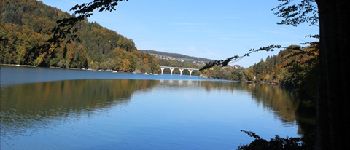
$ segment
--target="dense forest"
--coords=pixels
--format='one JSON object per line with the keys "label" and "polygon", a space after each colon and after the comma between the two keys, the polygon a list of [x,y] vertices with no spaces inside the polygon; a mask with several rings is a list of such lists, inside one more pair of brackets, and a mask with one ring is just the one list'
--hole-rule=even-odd
{"label": "dense forest", "polygon": [[223,67],[219,66],[215,66],[208,69],[204,70],[201,72],[202,76],[207,78],[222,79],[238,81],[246,81],[244,71],[245,70],[243,67],[237,66],[227,66]]}
{"label": "dense forest", "polygon": [[140,72],[157,73],[159,70],[158,60],[154,57],[148,54],[143,53],[137,50],[133,41],[113,31],[107,29],[96,23],[90,23],[86,20],[77,24],[77,30],[78,40],[62,43],[59,47],[55,47],[49,57],[44,56],[46,53],[36,48],[41,45],[49,39],[52,33],[52,29],[56,26],[56,21],[69,16],[69,14],[63,12],[58,9],[45,5],[42,2],[33,0],[2,0],[0,3],[0,28],[0,63],[3,64],[29,65],[34,66],[72,68],[87,68],[107,70],[107,69],[128,72]]}
{"label": "dense forest", "polygon": [[296,93],[300,94],[304,97],[314,99],[317,94],[317,86],[316,84],[318,80],[317,72],[319,63],[318,58],[319,53],[317,44],[312,44],[304,48],[298,45],[291,45],[284,49],[285,50],[280,51],[278,55],[268,56],[264,61],[263,59],[259,62],[247,68],[243,68],[238,66],[227,66],[225,67],[215,66],[209,69],[202,71],[202,75],[211,78],[217,78],[240,81],[262,83],[274,84],[278,84],[286,88],[296,90]]}
{"label": "dense forest", "polygon": [[277,55],[267,57],[266,59],[259,62],[248,68],[244,71],[245,77],[249,80],[257,82],[261,82],[275,84],[279,84],[284,87],[290,89],[298,90],[297,93],[304,94],[301,96],[310,98],[316,95],[317,90],[318,72],[319,62],[318,58],[319,52],[317,44],[313,44],[309,46],[304,48],[297,45],[291,45]]}

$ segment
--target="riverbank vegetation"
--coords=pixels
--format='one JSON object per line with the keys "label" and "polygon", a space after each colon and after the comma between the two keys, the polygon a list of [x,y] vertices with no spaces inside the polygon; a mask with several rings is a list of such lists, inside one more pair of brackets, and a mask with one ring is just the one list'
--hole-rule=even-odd
{"label": "riverbank vegetation", "polygon": [[208,69],[206,69],[201,72],[203,76],[206,76],[210,78],[216,78],[240,81],[245,82],[264,83],[276,85],[280,85],[288,89],[294,90],[298,93],[302,94],[303,97],[307,97],[311,99],[316,99],[317,91],[318,72],[319,62],[318,58],[319,52],[317,43],[313,43],[306,47],[302,47],[298,45],[291,45],[280,51],[277,55],[269,56],[264,60],[263,59],[259,62],[247,68],[236,66],[227,66],[223,67],[219,66],[215,66]]}
{"label": "riverbank vegetation", "polygon": [[304,48],[303,48],[298,45],[291,45],[284,50],[280,51],[278,55],[270,56],[263,60],[246,69],[244,72],[246,80],[263,83],[278,84],[286,88],[291,89],[299,90],[299,92],[308,97],[316,95],[317,84],[318,78],[317,74],[319,64],[318,57],[318,44],[313,44],[309,46]]}

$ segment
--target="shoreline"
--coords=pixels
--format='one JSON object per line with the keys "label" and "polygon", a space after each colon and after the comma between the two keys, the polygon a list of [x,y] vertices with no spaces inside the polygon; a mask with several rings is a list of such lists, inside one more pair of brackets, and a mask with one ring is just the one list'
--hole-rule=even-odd
{"label": "shoreline", "polygon": [[[103,71],[108,72],[112,72],[115,70],[98,70],[90,68],[86,69],[87,68],[69,68],[53,67],[42,67],[36,66],[26,65],[10,64],[0,64],[0,66],[18,67],[23,67],[38,68],[44,68],[59,69],[65,69],[72,70],[87,71]],[[133,73],[131,72],[121,72],[124,73]]]}
{"label": "shoreline", "polygon": [[[99,69],[85,68],[69,68],[53,67],[43,67],[27,65],[10,64],[0,64],[0,67],[4,66],[7,67],[21,67],[34,68],[38,68],[55,69],[69,70],[80,71],[84,71],[101,72],[120,73],[118,74],[122,73],[135,74],[154,75],[160,75],[162,74],[152,73],[141,73],[143,72],[138,73],[134,71],[135,72],[129,72],[117,71],[109,69],[105,70]],[[201,77],[199,76],[193,76],[196,77]],[[218,79],[221,80],[225,80],[223,79]],[[165,74],[163,75],[167,75],[169,74]]]}
{"label": "shoreline", "polygon": [[5,66],[18,67],[27,67],[36,68],[36,66],[26,65],[10,64],[0,64],[0,66]]}

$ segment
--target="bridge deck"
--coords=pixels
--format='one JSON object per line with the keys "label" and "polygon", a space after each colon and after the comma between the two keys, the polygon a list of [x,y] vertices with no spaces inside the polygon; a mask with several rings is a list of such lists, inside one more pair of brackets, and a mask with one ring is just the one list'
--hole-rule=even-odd
{"label": "bridge deck", "polygon": [[191,68],[179,67],[165,66],[160,66],[160,68],[170,68],[168,69],[173,68],[185,69],[192,70],[200,70],[196,68]]}

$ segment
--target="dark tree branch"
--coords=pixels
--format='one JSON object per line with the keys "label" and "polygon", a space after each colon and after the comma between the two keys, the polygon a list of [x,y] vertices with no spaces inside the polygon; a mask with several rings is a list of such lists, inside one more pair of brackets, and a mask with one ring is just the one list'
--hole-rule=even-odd
{"label": "dark tree branch", "polygon": [[275,15],[284,19],[280,22],[276,24],[281,24],[297,26],[298,24],[305,23],[310,23],[310,25],[318,25],[319,18],[317,6],[315,0],[301,0],[297,2],[293,0],[278,0],[282,3],[276,7],[272,9]]}
{"label": "dark tree branch", "polygon": [[247,134],[249,136],[253,138],[258,140],[263,138],[260,137],[260,136],[255,133],[251,131],[241,130],[241,132],[243,132]]}
{"label": "dark tree branch", "polygon": [[270,46],[262,47],[261,47],[257,49],[250,49],[248,52],[241,56],[237,55],[234,56],[226,59],[224,60],[214,60],[207,63],[206,64],[205,66],[199,69],[199,71],[205,70],[215,66],[227,66],[229,62],[233,61],[237,61],[245,57],[250,56],[251,53],[262,51],[274,51],[276,49],[281,48],[281,45],[268,45]]}
{"label": "dark tree branch", "polygon": [[112,11],[116,10],[116,7],[120,1],[129,1],[127,0],[92,0],[94,1],[88,3],[78,4],[71,8],[70,11],[74,11],[72,16],[68,18],[64,18],[60,20],[57,21],[57,26],[52,30],[53,34],[52,38],[50,38],[48,42],[55,44],[59,44],[62,40],[68,38],[69,36],[68,42],[73,41],[71,40],[75,40],[79,37],[76,34],[77,29],[73,27],[75,27],[77,23],[93,15],[93,11],[98,10],[99,12],[106,11],[112,12]]}
{"label": "dark tree branch", "polygon": [[[241,56],[237,55],[228,58],[224,60],[214,60],[207,63],[203,67],[199,69],[199,71],[203,71],[203,70],[211,68],[215,66],[221,66],[221,67],[229,65],[227,64],[232,61],[232,62],[237,61],[245,57],[246,57],[255,52],[264,51],[273,51],[277,49],[284,48],[289,50],[294,51],[293,56],[294,56],[295,55],[305,54],[311,56],[317,55],[319,53],[314,51],[318,51],[318,47],[319,43],[318,41],[316,42],[311,42],[299,43],[303,45],[305,44],[309,45],[313,47],[316,47],[315,50],[311,51],[306,51],[303,49],[307,47],[293,46],[292,48],[291,46],[285,47],[280,46],[282,45],[270,45],[265,47],[261,47],[257,49],[250,49],[248,52]],[[318,38],[318,35],[309,35],[309,37]],[[292,57],[292,56],[288,56],[288,57]]]}
{"label": "dark tree branch", "polygon": [[98,10],[99,12],[106,11],[112,12],[112,11],[116,10],[116,6],[118,5],[118,2],[123,1],[129,1],[127,0],[93,0],[93,1],[88,3],[78,4],[71,8],[70,10],[75,12],[73,13],[76,15],[87,17],[91,16],[94,10]]}

